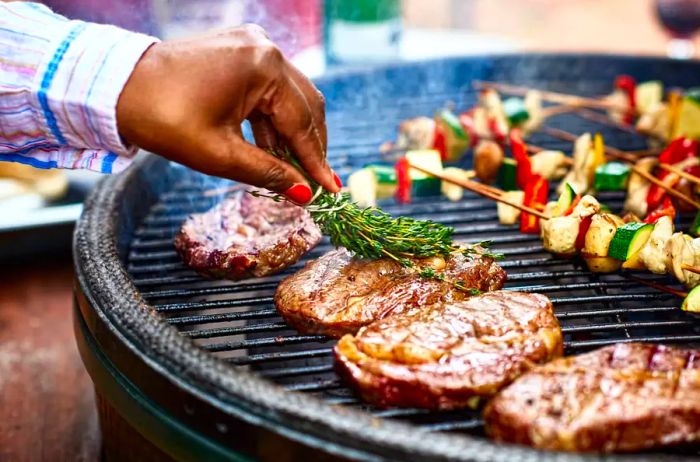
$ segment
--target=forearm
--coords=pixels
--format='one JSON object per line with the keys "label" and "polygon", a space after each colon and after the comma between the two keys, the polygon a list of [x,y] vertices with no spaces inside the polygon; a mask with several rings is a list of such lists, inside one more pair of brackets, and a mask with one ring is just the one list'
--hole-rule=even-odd
{"label": "forearm", "polygon": [[0,160],[19,161],[41,167],[85,168],[105,172],[119,171],[128,165],[135,149],[125,144],[119,135],[116,120],[116,105],[121,91],[142,54],[156,39],[113,27],[68,20],[53,13],[42,5],[20,2],[0,4]]}

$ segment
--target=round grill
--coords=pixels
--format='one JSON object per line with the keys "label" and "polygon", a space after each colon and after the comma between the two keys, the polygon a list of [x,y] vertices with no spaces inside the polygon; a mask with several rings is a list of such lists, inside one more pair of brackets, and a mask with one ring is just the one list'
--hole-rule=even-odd
{"label": "round grill", "polygon": [[[526,448],[496,444],[485,438],[478,411],[432,412],[414,409],[375,409],[360,402],[333,372],[332,342],[321,336],[300,335],[285,325],[274,309],[272,298],[278,281],[302,266],[302,262],[280,275],[237,282],[206,281],[180,263],[171,241],[188,214],[207,210],[222,198],[203,193],[223,183],[147,155],[125,174],[104,180],[91,196],[76,230],[74,252],[77,275],[76,332],[83,357],[99,394],[126,422],[169,457],[183,460],[198,459],[243,460],[248,456],[270,460],[310,459],[519,461],[524,460],[597,460],[596,456],[544,453]],[[616,75],[627,72],[640,80],[661,79],[668,85],[688,87],[699,83],[700,63],[610,56],[547,56],[532,55],[451,59],[378,68],[331,76],[317,82],[327,99],[331,165],[343,176],[379,157],[377,146],[394,135],[400,119],[431,114],[446,103],[463,110],[476,102],[471,79],[495,80],[590,96],[607,94]],[[544,293],[551,298],[565,334],[567,355],[617,342],[642,341],[688,344],[700,342],[700,325],[695,316],[679,311],[680,300],[631,281],[624,274],[595,275],[575,261],[557,259],[544,251],[538,238],[498,224],[494,204],[469,193],[458,204],[439,198],[422,199],[404,207],[385,203],[387,212],[440,221],[454,226],[459,241],[493,240],[494,249],[506,254],[507,288]],[[548,120],[546,124],[576,133],[600,131],[609,145],[628,150],[643,149],[646,141],[637,135],[565,113]],[[677,460],[698,454],[696,449],[682,448],[663,454],[636,455],[634,460]],[[531,143],[569,152],[571,145],[537,133]],[[617,193],[600,195],[602,202],[619,211],[624,197]],[[305,258],[315,258],[331,248],[326,240]],[[648,279],[670,284],[671,280],[647,275]]]}

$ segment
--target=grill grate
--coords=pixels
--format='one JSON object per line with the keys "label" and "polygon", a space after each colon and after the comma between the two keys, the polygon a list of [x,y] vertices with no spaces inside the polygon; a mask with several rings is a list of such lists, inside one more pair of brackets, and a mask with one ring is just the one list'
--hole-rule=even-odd
{"label": "grill grate", "polygon": [[[410,421],[429,431],[456,431],[479,435],[484,433],[478,412],[431,412],[415,409],[375,409],[360,402],[333,372],[332,341],[323,336],[301,335],[288,327],[276,313],[272,300],[278,282],[301,267],[302,261],[280,275],[238,282],[204,280],[181,263],[172,245],[174,235],[188,214],[206,211],[220,199],[203,197],[202,192],[210,183],[203,176],[187,171],[172,190],[162,195],[134,233],[127,258],[127,268],[141,293],[165,319],[202,348],[224,361],[251,370],[291,390],[312,394],[331,404],[363,409],[378,417]],[[700,327],[693,316],[679,311],[679,299],[627,279],[624,274],[598,275],[590,273],[580,262],[557,259],[544,251],[538,238],[498,224],[494,204],[468,192],[460,203],[450,203],[446,199],[426,198],[404,207],[388,202],[383,208],[391,213],[436,220],[455,227],[457,239],[469,242],[492,239],[494,249],[507,255],[502,263],[510,278],[505,288],[545,293],[551,298],[565,334],[566,353],[573,353],[617,342],[638,341],[681,343],[700,342]],[[421,114],[430,115],[435,108],[451,100],[461,109],[473,104],[476,95],[464,89],[454,94],[441,93],[398,101],[389,108],[383,108],[370,120],[331,112],[328,117],[330,146],[329,159],[341,176],[376,158],[377,145],[392,136],[399,120]],[[645,141],[636,135],[565,113],[549,120],[548,125],[575,132],[600,131],[610,145],[629,150],[645,149]],[[570,144],[536,133],[531,139],[532,143],[549,148],[570,151]],[[621,209],[623,195],[608,192],[599,198],[614,210]],[[329,243],[324,241],[306,257],[316,257],[331,249]],[[648,279],[667,284],[673,282],[663,277],[647,275]],[[549,88],[563,90],[567,87],[553,82]]]}

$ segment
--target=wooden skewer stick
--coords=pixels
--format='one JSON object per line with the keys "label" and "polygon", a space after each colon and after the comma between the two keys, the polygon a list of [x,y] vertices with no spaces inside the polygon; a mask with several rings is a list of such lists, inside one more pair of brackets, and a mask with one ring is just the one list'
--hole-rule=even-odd
{"label": "wooden skewer stick", "polygon": [[681,266],[683,270],[685,270],[698,274],[700,274],[700,267],[698,267],[691,265],[683,263]]}
{"label": "wooden skewer stick", "polygon": [[586,108],[579,108],[581,107],[575,109],[576,114],[586,119],[602,124],[612,126],[616,128],[630,133],[637,134],[637,130],[631,125],[620,123],[612,119],[605,114]]}
{"label": "wooden skewer stick", "polygon": [[682,170],[672,165],[665,163],[659,163],[659,167],[665,170],[675,174],[692,182],[700,185],[700,179],[696,176]]}
{"label": "wooden skewer stick", "polygon": [[[700,203],[680,192],[668,186],[650,174],[635,165],[637,160],[636,156],[630,154],[616,148],[605,146],[605,150],[606,154],[614,159],[625,161],[630,167],[632,171],[646,179],[648,181],[658,186],[664,190],[670,195],[691,205],[700,210]],[[568,141],[575,141],[577,136],[564,130],[542,126],[541,131],[555,137]]]}
{"label": "wooden skewer stick", "polygon": [[579,107],[588,107],[610,109],[617,109],[623,111],[629,110],[628,106],[621,106],[601,99],[591,98],[568,94],[542,90],[528,87],[495,82],[474,80],[473,83],[474,89],[481,90],[491,88],[501,92],[520,96],[524,96],[530,91],[538,91],[544,100],[568,106]]}
{"label": "wooden skewer stick", "polygon": [[656,289],[663,292],[669,293],[676,296],[683,298],[687,297],[688,293],[686,292],[675,289],[641,278],[630,275],[626,275],[627,278],[648,286]]}
{"label": "wooden skewer stick", "polygon": [[700,209],[700,202],[698,202],[670,187],[669,187],[661,181],[645,171],[634,166],[630,169],[647,180],[665,190],[668,194],[693,206],[696,208]]}
{"label": "wooden skewer stick", "polygon": [[503,203],[527,213],[534,215],[545,220],[549,219],[550,217],[537,210],[521,204],[511,201],[503,196],[504,191],[494,187],[490,186],[471,180],[457,180],[446,176],[440,173],[434,172],[412,164],[409,164],[411,168],[415,169],[444,181],[461,187],[493,200]]}
{"label": "wooden skewer stick", "polygon": [[[602,113],[586,108],[575,108],[575,113],[583,118],[602,124],[614,127],[614,128],[633,134],[640,134],[635,126],[619,122],[615,120],[606,114]],[[654,133],[640,133],[644,136],[666,143],[666,139]]]}

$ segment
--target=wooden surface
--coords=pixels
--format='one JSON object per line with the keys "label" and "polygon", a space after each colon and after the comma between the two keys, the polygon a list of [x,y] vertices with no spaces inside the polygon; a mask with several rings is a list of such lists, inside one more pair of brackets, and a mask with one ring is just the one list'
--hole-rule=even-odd
{"label": "wooden surface", "polygon": [[50,262],[37,261],[30,264],[0,264],[0,461],[17,462],[52,461],[94,461],[99,459],[100,437],[92,385],[79,357],[72,332],[72,269],[70,259]]}

